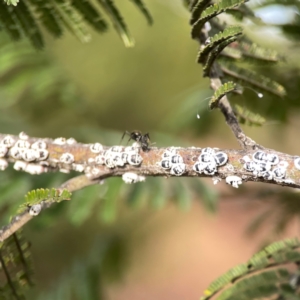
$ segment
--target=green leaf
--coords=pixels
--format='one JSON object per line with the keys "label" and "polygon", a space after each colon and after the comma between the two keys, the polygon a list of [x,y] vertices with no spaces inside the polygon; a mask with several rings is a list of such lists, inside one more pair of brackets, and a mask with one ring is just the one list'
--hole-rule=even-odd
{"label": "green leaf", "polygon": [[193,25],[200,17],[204,9],[209,5],[211,1],[209,0],[198,0],[194,1],[196,2],[193,6],[191,13],[191,15],[190,24]]}
{"label": "green leaf", "polygon": [[51,34],[55,37],[61,37],[63,33],[62,22],[60,15],[58,14],[53,5],[49,0],[46,4],[44,0],[28,0],[35,9],[36,14],[37,14],[39,19],[50,34]]}
{"label": "green leaf", "polygon": [[215,61],[223,50],[230,44],[236,41],[237,40],[237,36],[229,38],[228,39],[221,43],[215,48],[210,52],[205,63],[203,67],[203,76],[205,77],[210,75],[210,72],[211,68]]}
{"label": "green leaf", "polygon": [[196,179],[191,179],[189,182],[190,185],[192,190],[197,194],[197,199],[199,199],[204,205],[206,209],[210,212],[215,212],[217,208],[218,198],[218,193],[212,188],[205,184],[205,183],[202,179],[194,178]]}
{"label": "green leaf", "polygon": [[264,118],[258,114],[252,112],[246,108],[238,105],[235,105],[234,108],[234,112],[238,119],[241,124],[245,124],[251,126],[261,126],[266,122],[265,118]]}
{"label": "green leaf", "polygon": [[127,201],[131,207],[139,207],[143,201],[144,200],[147,198],[148,191],[147,190],[147,186],[145,183],[141,182],[139,183],[131,184],[130,188],[129,186],[129,191],[126,198],[127,198]]}
{"label": "green leaf", "polygon": [[106,12],[110,18],[117,32],[118,32],[126,47],[133,47],[134,45],[134,40],[131,36],[123,19],[119,11],[112,1],[110,0],[98,0],[98,1]]}
{"label": "green leaf", "polygon": [[212,5],[205,9],[201,15],[201,17],[193,24],[192,29],[191,35],[193,39],[198,39],[199,37],[200,32],[205,23],[210,19],[224,12],[228,9],[233,8],[247,1],[245,0],[221,0],[221,1]]}
{"label": "green leaf", "polygon": [[236,89],[236,85],[234,82],[230,81],[223,84],[223,85],[216,90],[209,103],[210,110],[218,107],[218,104],[221,99],[228,93],[234,91],[235,87]]}
{"label": "green leaf", "polygon": [[0,1],[0,21],[1,25],[6,32],[7,32],[11,39],[15,41],[20,39],[22,34],[18,24],[12,14],[11,11],[7,5],[2,1]]}
{"label": "green leaf", "polygon": [[218,60],[221,64],[221,69],[223,73],[230,77],[232,77],[236,79],[241,82],[245,82],[255,87],[260,88],[260,89],[271,93],[280,97],[286,96],[286,92],[283,86],[267,77],[266,77],[255,72],[251,70],[238,67],[234,64]]}
{"label": "green leaf", "polygon": [[144,16],[147,20],[149,25],[151,25],[153,23],[153,19],[149,11],[144,4],[142,0],[129,0],[133,2]]}
{"label": "green leaf", "polygon": [[173,182],[172,188],[174,189],[174,199],[175,201],[181,209],[186,211],[190,208],[192,199],[193,199],[192,194],[192,190],[190,186],[190,179],[193,180],[192,178],[189,178],[189,180],[185,180],[184,177]]}
{"label": "green leaf", "polygon": [[16,6],[18,4],[19,0],[4,0],[4,1],[7,5],[11,5]]}
{"label": "green leaf", "polygon": [[121,196],[120,197],[120,192],[121,188],[124,183],[120,178],[111,178],[109,181],[109,187],[107,192],[102,200],[100,209],[99,216],[101,220],[107,223],[110,223],[114,221],[116,217],[117,209],[117,204],[118,200]]}
{"label": "green leaf", "polygon": [[33,285],[33,270],[30,249],[30,243],[25,240],[21,235],[20,230],[8,238],[4,242],[0,243],[0,274],[1,278],[0,287],[0,299],[25,299],[24,295],[24,291]]}
{"label": "green leaf", "polygon": [[150,202],[152,206],[156,209],[161,209],[166,203],[168,197],[166,192],[167,188],[166,183],[161,180],[161,178],[149,178],[146,183],[151,191],[150,196]]}
{"label": "green leaf", "polygon": [[[291,276],[288,270],[281,267],[283,265],[293,262],[299,262],[300,258],[299,247],[300,249],[300,243],[298,239],[289,239],[273,243],[254,255],[246,264],[239,265],[231,269],[223,275],[211,283],[204,293],[205,295],[200,299],[205,300],[211,299],[218,292],[217,300],[241,300],[260,299],[266,297],[270,297],[283,294],[283,292],[292,292],[290,281]],[[220,291],[225,288],[228,288],[223,291]],[[269,269],[272,265],[273,269]]]}
{"label": "green leaf", "polygon": [[23,211],[29,207],[42,202],[42,201],[46,203],[49,202],[60,202],[64,200],[70,200],[72,194],[67,190],[66,189],[62,190],[53,188],[51,190],[47,189],[39,189],[33,190],[27,193],[25,197],[25,203],[22,204],[18,210]]}
{"label": "green leaf", "polygon": [[91,36],[83,19],[83,18],[78,12],[71,4],[69,1],[61,0],[52,0],[52,3],[55,9],[58,13],[63,23],[70,31],[72,33],[83,43],[87,43],[91,40]]}
{"label": "green leaf", "polygon": [[[235,41],[238,36],[242,34],[242,28],[239,26],[229,26],[222,32],[220,32],[211,37],[208,43],[202,48],[200,48],[200,50],[198,54],[197,62],[200,63],[205,63],[209,54],[212,53],[212,50],[224,42],[228,40],[231,42]],[[215,53],[213,54],[218,54],[219,51]],[[223,47],[224,49],[224,44]]]}
{"label": "green leaf", "polygon": [[89,217],[93,216],[96,207],[99,207],[99,205],[105,194],[107,190],[107,185],[105,184],[100,186],[98,185],[91,186],[77,192],[73,195],[72,200],[69,204],[67,208],[67,212],[68,218],[74,225],[79,226],[83,224]]}
{"label": "green leaf", "polygon": [[26,36],[28,37],[32,44],[36,49],[42,49],[44,45],[44,43],[42,35],[33,15],[32,14],[29,8],[25,2],[21,1],[18,5],[18,6],[13,8],[12,12],[15,17],[19,23]]}
{"label": "green leaf", "polygon": [[93,5],[93,4],[86,0],[73,0],[72,4],[90,25],[96,30],[100,32],[103,32],[107,30],[107,25],[106,23],[100,14]]}

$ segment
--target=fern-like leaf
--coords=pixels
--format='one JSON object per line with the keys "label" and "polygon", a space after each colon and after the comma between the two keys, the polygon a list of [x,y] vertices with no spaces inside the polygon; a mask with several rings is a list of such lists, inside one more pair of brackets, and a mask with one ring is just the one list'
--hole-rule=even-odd
{"label": "fern-like leaf", "polygon": [[210,52],[208,56],[204,66],[203,67],[203,75],[204,77],[209,76],[211,68],[213,64],[218,57],[219,55],[224,49],[225,47],[229,48],[227,46],[237,40],[237,36],[235,36],[230,38],[229,38],[220,44],[214,49]]}
{"label": "fern-like leaf", "polygon": [[205,8],[209,5],[211,1],[209,0],[196,0],[196,2],[193,6],[191,13],[191,15],[190,24],[193,25],[200,17]]}
{"label": "fern-like leaf", "polygon": [[205,63],[206,60],[209,53],[211,53],[212,49],[214,48],[223,42],[234,37],[238,38],[236,37],[242,34],[242,28],[239,26],[229,26],[222,32],[220,32],[211,37],[209,43],[206,45],[199,51],[197,59],[198,63]]}
{"label": "fern-like leaf", "polygon": [[[279,296],[288,291],[293,292],[294,295],[300,295],[300,294],[293,289],[290,282],[291,275],[288,270],[281,267],[281,265],[294,262],[299,262],[300,255],[299,251],[300,243],[298,239],[290,239],[273,243],[254,255],[247,263],[236,266],[210,284],[204,293],[206,295],[202,297],[201,300],[207,300],[214,296],[216,293],[220,292],[216,300],[241,300],[260,299],[266,297],[271,297],[275,295]],[[270,269],[271,266],[280,268]],[[221,290],[227,287],[227,289],[221,292]]]}
{"label": "fern-like leaf", "polygon": [[1,276],[0,289],[0,299],[18,299],[25,299],[23,293],[25,289],[33,285],[33,278],[32,280],[33,272],[32,263],[29,249],[30,245],[21,235],[20,231],[15,233],[2,243],[0,245],[0,272]]}
{"label": "fern-like leaf", "polygon": [[153,19],[149,11],[144,4],[142,0],[129,0],[133,2],[144,16],[148,22],[149,26],[150,25],[153,23]]}
{"label": "fern-like leaf", "polygon": [[230,77],[232,77],[241,82],[245,82],[253,86],[271,93],[280,97],[286,96],[286,92],[283,86],[267,77],[266,77],[248,69],[240,68],[230,63],[223,61],[221,63],[221,69],[223,73]]}
{"label": "fern-like leaf", "polygon": [[218,3],[216,3],[212,5],[205,9],[201,15],[201,17],[193,24],[192,29],[191,35],[193,39],[197,39],[202,28],[207,21],[212,18],[231,8],[233,8],[247,1],[248,0],[223,0]]}
{"label": "fern-like leaf", "polygon": [[91,40],[91,36],[84,22],[82,17],[78,12],[71,4],[69,1],[61,0],[50,0],[61,18],[62,21],[67,28],[83,43],[89,42]]}
{"label": "fern-like leaf", "polygon": [[72,5],[77,9],[79,13],[81,13],[85,20],[96,30],[100,32],[103,32],[107,30],[107,25],[103,18],[102,17],[93,5],[89,1],[83,0],[72,0]]}
{"label": "fern-like leaf", "polygon": [[258,114],[254,113],[249,110],[238,105],[235,105],[235,107],[234,111],[238,119],[241,124],[245,124],[251,126],[261,126],[266,122],[265,118],[264,118]]}
{"label": "fern-like leaf", "polygon": [[48,1],[46,4],[44,0],[28,0],[30,4],[34,7],[35,11],[39,17],[39,19],[48,31],[50,33],[55,37],[59,37],[62,36],[63,30],[60,17],[59,16],[52,5]]}
{"label": "fern-like leaf", "polygon": [[19,211],[22,211],[27,208],[40,203],[43,202],[47,203],[48,202],[60,202],[64,200],[70,200],[72,194],[67,190],[66,189],[62,190],[62,191],[58,189],[52,188],[51,190],[47,189],[38,189],[30,191],[25,197],[25,203],[24,203],[20,206]]}
{"label": "fern-like leaf", "polygon": [[43,40],[42,35],[33,15],[32,14],[26,2],[23,0],[17,6],[13,8],[12,12],[22,28],[25,34],[29,39],[34,47],[37,49],[42,49],[44,45],[44,41]]}
{"label": "fern-like leaf", "polygon": [[218,107],[218,104],[221,99],[228,93],[234,91],[236,84],[233,82],[230,81],[223,84],[223,85],[216,90],[209,103],[210,110]]}
{"label": "fern-like leaf", "polygon": [[126,47],[130,47],[134,46],[134,41],[129,32],[126,25],[123,20],[122,16],[117,8],[111,0],[98,0],[98,1],[106,12],[110,18],[117,32],[118,32]]}
{"label": "fern-like leaf", "polygon": [[255,63],[260,62],[273,63],[277,62],[283,58],[274,50],[261,47],[256,44],[249,41],[245,39],[243,41],[243,39],[238,42],[232,44],[228,47],[222,52],[222,56],[228,57],[234,59],[242,59]]}
{"label": "fern-like leaf", "polygon": [[3,1],[0,1],[0,26],[1,24],[0,30],[3,29],[7,32],[11,39],[16,41],[20,39],[22,34],[18,24],[14,18],[12,13],[11,12],[11,8],[6,5]]}

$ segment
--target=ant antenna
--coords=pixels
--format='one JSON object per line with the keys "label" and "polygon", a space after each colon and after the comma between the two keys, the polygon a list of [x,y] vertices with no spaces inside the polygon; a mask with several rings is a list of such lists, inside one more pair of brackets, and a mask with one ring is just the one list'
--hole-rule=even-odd
{"label": "ant antenna", "polygon": [[199,112],[200,104],[204,103],[202,102],[209,100],[207,99],[211,99],[211,96],[210,96],[206,98],[201,100],[198,107],[197,114],[196,115],[197,119],[201,119],[199,118],[201,117]]}

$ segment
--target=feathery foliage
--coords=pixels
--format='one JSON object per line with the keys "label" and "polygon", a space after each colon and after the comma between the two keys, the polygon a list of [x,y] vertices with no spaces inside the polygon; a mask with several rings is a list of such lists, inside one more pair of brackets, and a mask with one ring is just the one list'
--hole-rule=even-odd
{"label": "feathery foliage", "polygon": [[235,87],[236,89],[236,84],[233,82],[229,81],[229,82],[224,83],[221,87],[216,90],[209,103],[210,110],[211,109],[218,107],[218,103],[221,99],[224,96],[228,93],[234,91]]}
{"label": "feathery foliage", "polygon": [[[100,33],[107,31],[109,25],[102,15],[101,10],[111,19],[114,27],[124,43],[126,47],[133,47],[134,41],[129,32],[126,24],[119,10],[112,0],[98,0],[98,4],[91,0],[53,0],[49,1],[39,0],[25,0],[21,1],[13,0],[0,0],[0,30],[3,29],[14,41],[26,36],[35,48],[40,49],[44,47],[44,41],[41,29],[41,25],[53,36],[57,38],[62,36],[65,30],[67,30],[76,36],[82,43],[91,41],[91,35],[87,25],[89,25],[95,30]],[[153,21],[150,13],[142,0],[131,0],[147,21],[151,25]]]}
{"label": "feathery foliage", "polygon": [[239,67],[233,64],[229,63],[225,61],[221,61],[221,69],[223,73],[229,77],[234,78],[237,82],[249,84],[249,85],[262,90],[270,93],[277,96],[282,97],[286,95],[285,87],[267,77],[257,73],[257,72],[247,69]]}
{"label": "feathery foliage", "polygon": [[292,282],[291,278],[295,273],[286,267],[286,264],[294,264],[299,270],[300,252],[300,243],[298,239],[287,239],[287,240],[276,242],[266,247],[261,251],[254,255],[247,263],[239,265],[230,270],[220,277],[211,283],[205,291],[201,300],[208,300],[218,293],[216,300],[236,300],[238,299],[243,300],[262,299],[265,297],[276,297],[273,299],[286,299],[285,296],[291,296],[295,297],[300,295],[300,288]]}
{"label": "feathery foliage", "polygon": [[[227,77],[234,79],[236,83],[247,84],[281,97],[285,95],[285,90],[283,86],[274,81],[251,70],[239,67],[238,62],[249,62],[253,64],[270,63],[278,62],[281,58],[276,51],[263,48],[255,44],[245,37],[241,37],[243,29],[239,26],[228,26],[218,20],[217,16],[223,13],[227,13],[237,15],[239,20],[246,18],[250,18],[259,24],[252,11],[243,3],[247,1],[231,0],[225,0],[214,3],[204,0],[197,1],[189,1],[188,6],[191,12],[190,24],[192,25],[191,35],[193,39],[199,40],[200,44],[200,49],[198,53],[197,62],[203,65],[203,76],[208,78],[211,74],[211,70],[215,63],[220,63],[221,69],[219,76],[223,83],[228,81]],[[228,86],[222,86],[215,94],[209,104],[210,109],[218,107],[218,102],[225,94],[234,90]],[[260,123],[261,119],[260,120],[253,114],[247,113],[248,122],[242,117],[239,119],[248,124]],[[254,123],[250,121],[250,117],[253,118]],[[240,115],[243,113],[239,109]],[[244,111],[244,117],[246,112]]]}
{"label": "feathery foliage", "polygon": [[25,197],[25,203],[20,206],[20,211],[22,211],[27,208],[40,203],[43,202],[47,203],[48,202],[60,202],[64,200],[70,200],[72,195],[69,191],[65,189],[61,191],[61,190],[53,188],[51,190],[47,189],[39,189],[33,190],[27,193]]}
{"label": "feathery foliage", "polygon": [[23,293],[25,289],[33,285],[33,278],[32,280],[33,272],[32,263],[30,253],[30,246],[29,242],[25,241],[22,236],[20,231],[15,233],[4,242],[0,243],[0,272],[1,276],[0,289],[0,298],[4,300],[13,300],[11,299],[21,300],[25,299]]}
{"label": "feathery foliage", "polygon": [[238,105],[235,105],[234,108],[234,112],[238,119],[241,124],[245,124],[251,126],[261,126],[266,122],[265,118],[264,118],[258,114],[252,112],[246,108]]}

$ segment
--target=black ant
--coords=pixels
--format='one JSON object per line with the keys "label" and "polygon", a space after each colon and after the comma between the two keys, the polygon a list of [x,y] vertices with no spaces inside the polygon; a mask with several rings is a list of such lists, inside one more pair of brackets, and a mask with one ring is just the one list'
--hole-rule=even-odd
{"label": "black ant", "polygon": [[128,141],[133,140],[140,144],[141,147],[144,152],[146,152],[150,150],[149,145],[150,141],[150,137],[148,133],[141,135],[143,134],[139,131],[136,130],[131,132],[125,131],[124,133],[121,140],[122,141],[125,135],[129,135],[130,137]]}

